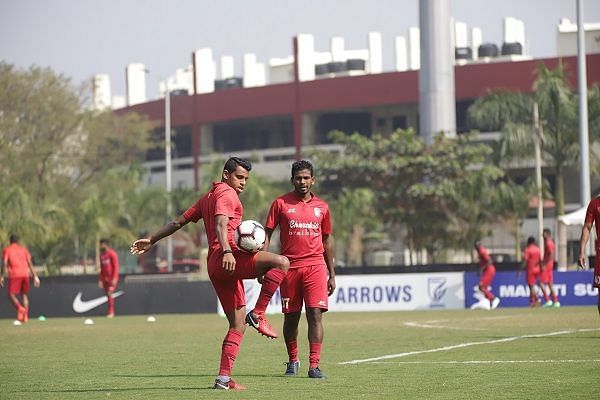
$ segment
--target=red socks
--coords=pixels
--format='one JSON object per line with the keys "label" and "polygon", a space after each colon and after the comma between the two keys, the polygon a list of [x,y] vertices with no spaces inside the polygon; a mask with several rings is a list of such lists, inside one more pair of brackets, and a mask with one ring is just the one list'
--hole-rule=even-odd
{"label": "red socks", "polygon": [[264,313],[267,307],[270,300],[282,281],[285,277],[286,273],[280,269],[272,268],[264,276],[262,286],[254,311],[256,313]]}
{"label": "red socks", "polygon": [[240,344],[243,338],[243,334],[238,331],[233,329],[229,329],[223,341],[222,345],[222,349],[219,373],[220,376],[231,376],[231,372],[236,358],[238,353]]}
{"label": "red socks", "polygon": [[295,340],[290,342],[286,342],[286,345],[289,358],[289,362],[293,362],[298,361],[298,351],[297,340]]}
{"label": "red socks", "polygon": [[482,286],[482,289],[481,289],[487,299],[491,301],[492,300],[494,299],[494,296],[489,290],[486,286]]}
{"label": "red socks", "polygon": [[322,344],[320,343],[310,343],[309,346],[310,349],[309,360],[310,365],[309,368],[315,368],[319,366],[320,356]]}

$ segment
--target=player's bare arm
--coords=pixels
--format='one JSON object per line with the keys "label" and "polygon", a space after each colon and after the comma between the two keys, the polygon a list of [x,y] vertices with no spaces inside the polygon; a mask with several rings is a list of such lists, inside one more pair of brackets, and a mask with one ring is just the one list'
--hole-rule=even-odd
{"label": "player's bare arm", "polygon": [[163,238],[171,235],[186,225],[190,221],[185,219],[183,215],[180,215],[172,221],[168,223],[152,234],[149,237],[140,239],[134,241],[130,248],[131,254],[137,255],[146,253],[154,244]]}
{"label": "player's bare arm", "polygon": [[221,247],[223,254],[222,266],[228,273],[233,273],[235,270],[236,261],[229,243],[228,234],[227,228],[229,219],[226,215],[215,215],[215,227],[217,238]]}
{"label": "player's bare arm", "polygon": [[329,276],[328,281],[328,295],[331,296],[334,292],[336,287],[335,276],[335,272],[333,258],[334,252],[333,241],[330,235],[326,234],[321,235],[323,238],[324,256],[328,271]]}
{"label": "player's bare arm", "polygon": [[33,265],[31,259],[28,259],[28,265],[30,273],[33,277],[34,287],[39,288],[40,286],[40,280],[33,268]]}
{"label": "player's bare arm", "polygon": [[7,260],[4,260],[3,258],[2,262],[0,274],[0,287],[4,287],[4,277],[6,273]]}
{"label": "player's bare arm", "polygon": [[587,269],[586,262],[585,252],[585,248],[589,239],[591,228],[592,230],[592,223],[587,223],[583,226],[580,241],[580,251],[578,263],[578,267],[581,269]]}

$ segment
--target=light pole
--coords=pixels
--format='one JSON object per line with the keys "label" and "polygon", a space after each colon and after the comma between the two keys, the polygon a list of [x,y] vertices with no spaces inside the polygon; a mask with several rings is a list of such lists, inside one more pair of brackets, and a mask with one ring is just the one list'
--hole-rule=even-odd
{"label": "light pole", "polygon": [[[165,169],[166,181],[167,203],[167,218],[172,218],[172,204],[171,200],[172,182],[172,170],[171,147],[171,120],[169,79],[168,77],[165,82]],[[173,272],[173,240],[172,235],[169,235],[167,239],[167,266],[168,272]]]}

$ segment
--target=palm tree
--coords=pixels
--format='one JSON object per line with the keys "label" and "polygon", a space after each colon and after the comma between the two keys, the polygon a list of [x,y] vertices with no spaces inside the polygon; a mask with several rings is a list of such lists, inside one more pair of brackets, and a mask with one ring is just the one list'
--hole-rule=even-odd
{"label": "palm tree", "polygon": [[[563,65],[551,70],[542,64],[538,68],[538,75],[533,87],[534,92],[530,95],[521,93],[502,91],[493,92],[477,100],[469,109],[469,118],[473,124],[483,130],[502,130],[502,137],[499,144],[498,164],[506,167],[511,162],[525,157],[529,158],[533,154],[532,113],[534,102],[538,104],[543,137],[541,149],[544,161],[554,172],[556,179],[555,195],[557,216],[564,214],[564,170],[569,167],[578,167],[579,151],[577,128],[577,96],[568,85]],[[591,140],[598,140],[600,125],[600,108],[597,104],[599,96],[597,87],[590,90],[590,102]],[[598,159],[593,152],[591,165],[598,165]]]}

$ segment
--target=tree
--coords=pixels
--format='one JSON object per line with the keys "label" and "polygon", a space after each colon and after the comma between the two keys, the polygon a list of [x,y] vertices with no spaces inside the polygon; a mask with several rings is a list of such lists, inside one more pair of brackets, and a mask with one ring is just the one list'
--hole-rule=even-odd
{"label": "tree", "polygon": [[[483,184],[490,184],[501,176],[502,172],[487,161],[492,149],[484,145],[471,143],[469,136],[462,136],[455,139],[437,137],[432,145],[428,146],[410,130],[399,130],[388,136],[374,135],[370,138],[358,134],[348,135],[338,132],[332,134],[333,141],[346,146],[342,155],[336,156],[323,152],[315,153],[315,161],[329,179],[333,191],[342,187],[355,189],[362,188],[373,190],[374,198],[374,208],[380,220],[389,229],[405,231],[405,242],[411,250],[425,249],[434,263],[441,250],[452,248],[458,242],[470,241],[469,236],[475,230],[480,229],[481,220],[485,220],[484,214],[469,225],[469,229],[464,229],[456,222],[468,223],[464,216],[473,212],[469,209],[475,202],[484,200],[483,196],[468,195],[467,190],[473,191]],[[482,211],[486,206],[479,206]]]}
{"label": "tree", "polygon": [[[479,99],[468,109],[469,117],[472,123],[482,130],[502,130],[501,145],[502,151],[497,154],[504,158],[501,161],[504,166],[508,166],[517,159],[530,158],[533,153],[532,114],[534,101],[538,104],[543,137],[541,149],[544,161],[553,170],[556,177],[556,187],[553,195],[556,200],[556,215],[564,215],[564,172],[567,167],[578,168],[579,152],[577,114],[577,96],[568,85],[565,71],[562,64],[552,71],[542,64],[538,68],[532,95],[515,92],[495,91]],[[600,111],[598,86],[590,89],[589,102],[590,139],[595,142],[600,138]],[[600,160],[592,151],[590,157],[592,166],[597,170]]]}

